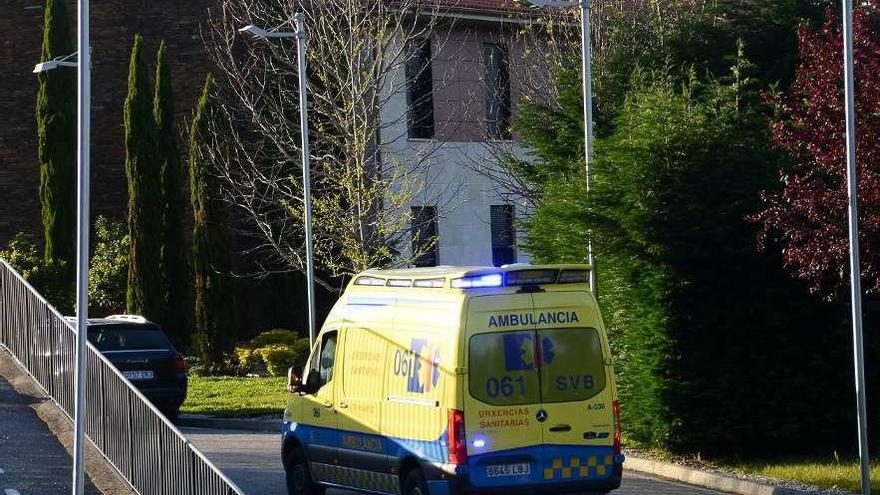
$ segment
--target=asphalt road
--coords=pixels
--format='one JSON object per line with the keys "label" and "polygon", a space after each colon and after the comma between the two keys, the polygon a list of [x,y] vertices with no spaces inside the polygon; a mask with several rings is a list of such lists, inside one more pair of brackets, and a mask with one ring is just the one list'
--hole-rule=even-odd
{"label": "asphalt road", "polygon": [[[280,457],[280,433],[264,433],[228,430],[218,430],[191,428],[181,428],[198,448],[234,481],[248,495],[285,495],[284,475]],[[723,492],[718,492],[629,473],[625,471],[623,484],[620,490],[613,492],[613,495],[718,495]],[[352,495],[354,492],[330,491],[330,495]]]}

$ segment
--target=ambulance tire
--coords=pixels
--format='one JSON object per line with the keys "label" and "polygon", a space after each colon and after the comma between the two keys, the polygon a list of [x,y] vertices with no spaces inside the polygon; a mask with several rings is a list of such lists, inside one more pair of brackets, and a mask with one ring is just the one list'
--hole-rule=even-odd
{"label": "ambulance tire", "polygon": [[323,486],[315,484],[311,475],[307,461],[303,452],[300,448],[294,448],[288,455],[286,466],[286,482],[289,495],[324,495],[325,489]]}
{"label": "ambulance tire", "polygon": [[421,470],[417,468],[412,468],[407,474],[405,479],[403,495],[429,495],[429,493],[424,477],[421,472]]}

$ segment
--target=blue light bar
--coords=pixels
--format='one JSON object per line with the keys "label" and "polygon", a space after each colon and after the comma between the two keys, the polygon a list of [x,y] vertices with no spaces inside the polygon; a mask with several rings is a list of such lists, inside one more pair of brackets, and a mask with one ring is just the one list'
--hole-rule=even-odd
{"label": "blue light bar", "polygon": [[465,277],[451,280],[451,287],[460,289],[477,288],[502,287],[503,283],[503,278],[501,274],[496,273],[477,276]]}

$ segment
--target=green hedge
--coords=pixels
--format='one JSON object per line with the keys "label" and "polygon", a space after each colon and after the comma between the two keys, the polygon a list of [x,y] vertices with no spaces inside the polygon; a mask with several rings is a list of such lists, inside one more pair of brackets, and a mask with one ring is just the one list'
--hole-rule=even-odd
{"label": "green hedge", "polygon": [[623,424],[627,437],[644,446],[685,453],[721,454],[795,452],[852,447],[854,425],[850,413],[852,398],[850,378],[839,370],[850,369],[844,310],[811,297],[804,286],[785,274],[776,255],[756,253],[754,232],[744,218],[758,208],[758,191],[773,185],[779,165],[770,145],[755,94],[741,78],[745,71],[742,65],[729,81],[690,82],[682,86],[661,74],[637,75],[611,136],[597,141],[594,185],[588,196],[580,163],[574,163],[569,174],[557,174],[543,185],[543,200],[528,226],[527,247],[536,262],[583,262],[587,237],[592,233],[597,256],[600,302],[609,331],[619,374]]}

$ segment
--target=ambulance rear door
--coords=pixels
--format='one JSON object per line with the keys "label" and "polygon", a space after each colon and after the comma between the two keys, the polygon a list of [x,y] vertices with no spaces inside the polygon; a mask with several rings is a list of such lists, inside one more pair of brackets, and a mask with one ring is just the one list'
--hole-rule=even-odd
{"label": "ambulance rear door", "polygon": [[464,381],[464,411],[470,481],[476,487],[496,487],[539,483],[543,477],[543,428],[536,415],[541,411],[539,361],[532,296],[526,293],[500,295],[470,296],[468,304],[465,340],[466,377]]}

